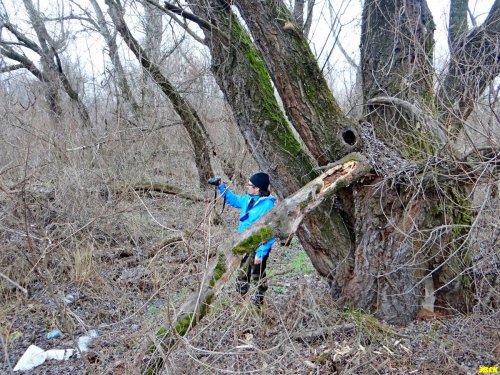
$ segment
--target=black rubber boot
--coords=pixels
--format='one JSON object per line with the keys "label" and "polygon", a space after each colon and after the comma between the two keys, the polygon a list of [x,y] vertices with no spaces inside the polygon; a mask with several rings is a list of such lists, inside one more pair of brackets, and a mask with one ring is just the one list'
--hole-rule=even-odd
{"label": "black rubber boot", "polygon": [[244,295],[248,292],[249,288],[249,283],[237,279],[236,282],[236,290],[239,294]]}

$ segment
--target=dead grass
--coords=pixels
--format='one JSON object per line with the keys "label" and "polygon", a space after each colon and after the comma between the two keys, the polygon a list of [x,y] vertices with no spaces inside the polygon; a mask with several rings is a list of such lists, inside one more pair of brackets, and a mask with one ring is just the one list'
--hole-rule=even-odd
{"label": "dead grass", "polygon": [[[227,229],[208,225],[204,204],[159,194],[147,197],[130,196],[118,199],[107,208],[105,216],[96,206],[94,220],[84,220],[56,210],[56,217],[65,217],[67,222],[47,225],[55,230],[44,233],[49,239],[42,237],[43,210],[31,209],[30,221],[33,253],[23,233],[22,216],[10,216],[10,232],[2,231],[2,243],[8,245],[2,255],[2,270],[19,279],[31,292],[27,300],[18,291],[2,282],[2,301],[0,305],[1,335],[3,344],[2,371],[7,373],[30,343],[34,343],[44,348],[72,347],[74,339],[93,328],[100,333],[84,359],[45,364],[36,369],[41,373],[96,373],[137,374],[151,363],[161,360],[161,374],[214,374],[237,373],[308,374],[324,373],[339,374],[475,373],[480,365],[495,365],[498,336],[498,314],[480,315],[414,323],[404,328],[385,325],[366,312],[336,306],[329,295],[327,282],[310,271],[310,265],[298,243],[289,248],[275,248],[270,263],[270,288],[261,312],[236,293],[231,283],[213,304],[207,317],[169,350],[150,352],[151,344],[159,340],[157,334],[160,327],[168,327],[170,318],[201,280],[208,249],[215,249]],[[2,213],[14,212],[20,204],[16,196],[3,197]],[[64,330],[64,338],[48,340],[44,335],[53,328]],[[180,240],[158,248],[161,238],[180,235]],[[31,264],[37,262],[43,278],[35,277]],[[226,225],[232,227],[235,213],[229,210]],[[75,300],[69,303],[64,301],[69,295]]]}
{"label": "dead grass", "polygon": [[[124,182],[152,179],[177,185],[187,194],[213,196],[213,190],[203,191],[192,185],[194,166],[163,146],[180,137],[173,132],[138,135],[132,131],[119,142],[79,153],[57,152],[38,137],[26,140],[15,149],[3,150],[2,160],[15,160],[17,165],[0,176],[0,267],[0,271],[30,291],[27,298],[11,284],[0,280],[0,373],[8,373],[29,345],[35,344],[45,349],[74,347],[74,340],[94,328],[100,334],[82,359],[46,363],[32,372],[46,374],[138,374],[152,363],[161,363],[160,374],[336,374],[476,373],[479,366],[497,365],[500,358],[498,312],[482,309],[477,315],[414,323],[406,327],[393,327],[380,322],[369,313],[339,306],[331,299],[327,282],[317,276],[297,241],[289,248],[275,247],[269,265],[270,287],[262,310],[258,311],[229,284],[213,303],[207,317],[169,350],[161,350],[159,331],[161,327],[171,328],[171,319],[190,293],[196,290],[203,276],[207,258],[214,254],[229,228],[235,231],[236,211],[226,208],[222,226],[210,225],[210,211],[205,203],[157,193],[140,194],[133,192],[113,195],[111,188]],[[89,141],[71,124],[55,138],[64,145],[81,145]],[[227,140],[230,157],[245,160],[246,176],[254,166],[230,144],[238,140]],[[41,121],[31,127],[32,134],[43,134],[50,124]],[[62,329],[64,337],[48,340],[45,334],[55,328]],[[11,137],[21,139],[24,133],[18,129]],[[33,151],[27,153],[29,140]],[[151,353],[152,342],[157,349]],[[210,129],[217,134],[222,129]]]}

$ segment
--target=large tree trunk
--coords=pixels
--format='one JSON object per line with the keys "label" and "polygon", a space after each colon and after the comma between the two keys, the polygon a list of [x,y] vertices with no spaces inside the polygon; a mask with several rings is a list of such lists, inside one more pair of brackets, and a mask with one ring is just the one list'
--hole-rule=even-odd
{"label": "large tree trunk", "polygon": [[[361,53],[363,96],[365,103],[373,98],[381,96],[397,97],[424,109],[432,108],[434,100],[431,59],[432,55],[434,23],[425,1],[403,0],[367,0],[364,5],[362,20]],[[418,122],[414,115],[394,106],[367,106],[366,111],[368,121],[373,124],[378,137],[400,149],[403,154],[410,158],[425,158],[428,151],[435,150],[441,145],[433,139],[434,135],[426,129],[426,124]]]}
{"label": "large tree trunk", "polygon": [[297,132],[319,165],[325,165],[340,158],[353,150],[357,144],[358,136],[352,120],[348,119],[343,113],[333,97],[324,77],[308,44],[307,39],[301,31],[301,25],[297,24],[293,16],[281,1],[271,1],[265,2],[249,0],[237,0],[235,3],[251,33],[256,44],[263,56],[271,77],[282,100],[285,111]]}
{"label": "large tree trunk", "polygon": [[[212,22],[224,35],[204,28],[206,40],[212,56],[212,70],[234,113],[239,127],[261,169],[270,173],[273,187],[280,197],[285,197],[296,191],[302,185],[316,176],[314,169],[314,162],[295,137],[279,106],[263,59],[240,24],[235,14],[221,0],[211,0],[209,8],[205,1],[195,0],[192,6],[195,14]],[[340,290],[336,278],[345,278],[351,263],[349,250],[353,248],[352,224],[347,213],[334,207],[339,205],[338,199],[330,199],[305,218],[298,234],[302,244],[320,274],[329,278],[335,290]],[[340,133],[334,144],[346,153],[353,147],[342,140]],[[296,63],[299,64],[300,58],[296,56]],[[334,247],[338,252],[331,252]]]}
{"label": "large tree trunk", "polygon": [[[320,165],[340,158],[360,146],[360,137],[359,130],[348,117],[344,115],[333,97],[314,56],[309,47],[306,37],[295,22],[294,17],[284,5],[282,1],[257,2],[249,0],[237,0],[235,2],[265,60],[268,69],[279,94],[288,117],[307,148]],[[350,278],[352,273],[355,238],[354,228],[356,220],[354,211],[352,191],[347,190],[338,194],[304,219],[303,225],[298,232],[302,244],[319,273],[330,278],[333,296],[340,296],[346,279]]]}
{"label": "large tree trunk", "polygon": [[[197,0],[192,2],[192,10],[199,17],[212,55],[212,71],[232,108],[241,131],[262,169],[270,171],[280,196],[287,196],[301,185],[301,178],[312,178],[311,169],[315,161],[321,164],[344,155],[352,147],[361,147],[375,172],[354,185],[338,190],[336,194],[307,215],[298,231],[301,241],[317,270],[330,278],[334,294],[393,323],[409,323],[423,305],[431,311],[436,306],[463,309],[467,301],[470,258],[466,253],[468,234],[472,218],[469,200],[451,175],[458,169],[442,160],[453,153],[446,148],[446,135],[440,122],[430,114],[436,113],[432,70],[433,22],[424,0],[367,0],[364,6],[362,33],[362,74],[367,123],[349,133],[344,131],[346,125],[351,126],[324,85],[324,81],[301,33],[296,31],[293,17],[280,1],[234,1],[263,57],[259,54],[239,23],[228,2],[223,0]],[[297,143],[277,105],[268,74],[273,80],[285,111],[303,143]]]}
{"label": "large tree trunk", "polygon": [[211,69],[222,91],[233,109],[237,124],[260,168],[270,174],[273,187],[281,198],[287,196],[315,176],[314,168],[316,164],[304,148],[296,139],[274,95],[274,91],[261,56],[253,44],[234,13],[221,0],[211,0],[208,7],[205,0],[196,0],[191,3],[195,14],[211,21],[218,27],[219,33],[204,29],[207,45],[210,49],[212,57]]}
{"label": "large tree trunk", "polygon": [[[471,211],[463,189],[450,182],[439,182],[414,177],[410,180],[397,182],[382,170],[383,180],[375,180],[376,189],[365,186],[356,189],[357,222],[354,278],[348,282],[347,294],[357,305],[370,309],[386,320],[397,323],[406,323],[414,318],[424,301],[429,310],[435,307],[463,309],[469,292],[463,288],[462,281],[470,264],[465,245],[466,234],[471,221]],[[365,100],[372,105],[367,107],[367,118],[373,126],[377,136],[385,141],[389,148],[396,149],[405,159],[424,160],[439,153],[448,158],[447,151],[441,148],[442,132],[440,124],[430,118],[424,121],[416,113],[398,105],[396,99],[389,105],[377,105],[373,98],[382,95],[410,102],[416,107],[427,109],[432,108],[433,99],[431,66],[433,22],[425,2],[418,0],[386,0],[382,1],[367,1],[364,8],[361,40],[362,56],[363,91]],[[396,166],[395,176],[405,168]]]}

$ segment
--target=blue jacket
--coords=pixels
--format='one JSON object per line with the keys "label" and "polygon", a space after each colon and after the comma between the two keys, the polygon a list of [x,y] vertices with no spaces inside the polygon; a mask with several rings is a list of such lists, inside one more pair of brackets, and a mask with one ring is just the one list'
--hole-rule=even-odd
{"label": "blue jacket", "polygon": [[[272,196],[263,197],[256,195],[248,195],[250,194],[240,195],[234,194],[225,184],[221,184],[218,188],[220,194],[225,194],[226,203],[234,207],[240,209],[240,219],[238,227],[238,233],[241,233],[275,206],[276,198]],[[275,241],[274,237],[267,242],[259,246],[256,251],[256,257],[263,258],[268,255]],[[247,212],[247,208],[252,198],[255,202],[256,201],[252,208]]]}

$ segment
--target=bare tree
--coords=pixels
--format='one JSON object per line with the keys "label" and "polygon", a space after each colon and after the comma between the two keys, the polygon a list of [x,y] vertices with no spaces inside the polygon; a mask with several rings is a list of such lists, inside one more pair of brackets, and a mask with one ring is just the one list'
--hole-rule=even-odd
{"label": "bare tree", "polygon": [[450,4],[449,39],[450,58],[447,72],[439,91],[439,101],[440,119],[445,127],[449,130],[452,139],[456,139],[463,127],[464,123],[472,112],[479,97],[493,80],[500,72],[500,67],[498,62],[500,53],[500,0],[495,0],[484,23],[469,29],[467,22],[467,0],[452,0]]}
{"label": "bare tree", "polygon": [[[294,222],[297,211],[301,220],[295,231],[318,272],[329,280],[333,296],[374,313],[392,323],[406,323],[414,319],[421,307],[467,311],[474,291],[474,258],[469,255],[472,239],[483,236],[478,208],[473,207],[471,196],[478,181],[498,182],[498,149],[494,144],[459,152],[455,144],[482,94],[491,86],[499,72],[499,0],[495,0],[485,22],[468,29],[464,1],[452,1],[450,24],[450,62],[445,78],[435,82],[436,73],[432,64],[434,23],[425,0],[366,0],[363,7],[360,68],[364,111],[359,119],[349,118],[341,109],[328,87],[301,25],[299,8],[304,8],[305,2],[297,1],[295,10],[287,8],[283,1],[217,0],[194,0],[185,5],[144,0],[153,8],[167,15],[209,49],[212,61],[211,70],[233,112],[242,135],[261,169],[271,174],[274,187],[281,198],[290,197],[304,185],[341,160],[344,167],[351,159],[366,160],[355,180],[348,185],[338,184],[330,196],[320,194],[334,178],[322,178],[321,184],[305,190],[313,198],[321,197],[307,210],[289,211],[280,218],[281,222]],[[134,37],[123,17],[124,10],[118,1],[105,0],[116,28],[145,71],[169,99],[187,131],[193,146],[201,184],[211,175],[210,158],[213,150],[205,128],[193,108],[173,84],[160,65]],[[44,69],[37,69],[33,63],[19,58],[18,64],[3,69],[9,71],[23,64],[41,80],[51,81]],[[490,96],[491,118],[498,119],[495,88]],[[203,39],[188,28],[191,21],[202,27]],[[14,46],[4,44],[3,51],[13,56]],[[284,238],[275,227],[273,235]]]}
{"label": "bare tree", "polygon": [[106,43],[111,61],[116,71],[116,79],[122,94],[127,102],[129,102],[136,113],[139,112],[140,108],[135,99],[129,83],[118,52],[118,46],[116,40],[116,35],[109,30],[107,22],[103,13],[97,1],[95,0],[90,0],[92,6],[94,10],[96,19],[95,21],[90,17],[88,17],[103,37]]}
{"label": "bare tree", "polygon": [[[302,28],[304,35],[308,36],[312,23],[313,13],[313,9],[315,4],[315,0],[295,0],[293,8],[293,14],[298,25],[298,26]],[[306,17],[304,19],[304,10]]]}
{"label": "bare tree", "polygon": [[[66,35],[63,32],[60,39],[54,40],[47,30],[42,16],[35,7],[31,0],[22,0],[28,14],[31,24],[37,36],[38,43],[30,39],[20,30],[8,20],[7,15],[2,15],[2,25],[15,37],[16,41],[10,41],[3,39],[0,42],[1,51],[4,56],[19,63],[3,71],[12,71],[15,67],[19,69],[23,68],[29,71],[36,77],[47,84],[47,101],[53,115],[57,119],[61,116],[62,112],[59,96],[60,86],[76,105],[85,125],[89,126],[91,123],[87,108],[81,100],[78,93],[73,87],[63,69],[58,51],[64,47]],[[22,50],[23,48],[31,50],[40,56],[41,65],[41,69],[36,68],[35,64],[26,56]]]}
{"label": "bare tree", "polygon": [[133,36],[123,18],[123,9],[120,4],[112,0],[105,0],[109,8],[109,13],[117,30],[123,38],[128,46],[141,64],[145,71],[149,74],[172,104],[174,109],[181,119],[184,126],[189,135],[194,151],[196,165],[198,169],[199,175],[200,185],[204,186],[207,180],[214,175],[211,165],[210,156],[213,151],[213,147],[203,124],[193,107],[180,95],[174,86],[161,71],[159,66],[153,61]]}
{"label": "bare tree", "polygon": [[[153,63],[161,67],[162,52],[161,49],[163,37],[163,28],[162,13],[156,6],[146,3],[143,5],[144,13],[143,25],[144,33],[144,43],[143,43],[145,52],[149,57]],[[142,107],[152,107],[154,104],[154,81],[152,84],[150,75],[145,70],[143,77],[143,84],[141,88],[142,102]]]}

